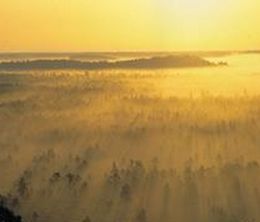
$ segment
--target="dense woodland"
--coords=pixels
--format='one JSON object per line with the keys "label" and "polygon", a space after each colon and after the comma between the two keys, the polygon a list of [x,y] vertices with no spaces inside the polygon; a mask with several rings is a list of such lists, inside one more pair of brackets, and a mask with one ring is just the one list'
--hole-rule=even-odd
{"label": "dense woodland", "polygon": [[201,91],[183,96],[175,87],[171,92],[161,86],[166,82],[186,81],[189,77],[184,74],[164,72],[129,71],[54,72],[6,73],[0,74],[0,202],[0,222],[6,221],[2,215],[13,217],[11,221],[40,222],[154,222],[255,222],[260,220],[260,166],[259,161],[260,97],[245,93],[232,96],[220,96],[212,94],[208,91]]}

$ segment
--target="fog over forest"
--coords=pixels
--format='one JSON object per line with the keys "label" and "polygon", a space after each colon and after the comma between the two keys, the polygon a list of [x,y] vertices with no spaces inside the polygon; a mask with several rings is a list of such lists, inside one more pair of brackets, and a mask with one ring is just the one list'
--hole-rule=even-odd
{"label": "fog over forest", "polygon": [[222,66],[173,69],[130,69],[88,70],[12,70],[0,72],[0,220],[3,212],[18,221],[33,222],[195,222],[260,222],[260,149],[260,93],[259,89],[260,77],[259,55],[232,55],[224,57],[200,59],[215,64],[226,61],[229,66]]}

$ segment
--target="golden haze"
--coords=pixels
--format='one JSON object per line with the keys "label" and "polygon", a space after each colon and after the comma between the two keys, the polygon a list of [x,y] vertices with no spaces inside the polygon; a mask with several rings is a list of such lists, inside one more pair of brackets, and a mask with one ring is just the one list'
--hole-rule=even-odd
{"label": "golden haze", "polygon": [[0,51],[64,51],[129,50],[199,50],[222,49],[252,49],[259,47],[260,32],[257,26],[260,19],[260,4],[258,0],[177,0],[126,0],[122,1],[116,0],[31,0],[0,0],[0,27],[1,31],[0,46]]}

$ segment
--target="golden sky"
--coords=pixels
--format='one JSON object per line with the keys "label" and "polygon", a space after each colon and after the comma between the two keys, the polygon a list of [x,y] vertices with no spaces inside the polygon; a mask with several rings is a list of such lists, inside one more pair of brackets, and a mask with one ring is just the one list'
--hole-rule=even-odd
{"label": "golden sky", "polygon": [[105,51],[118,50],[122,51],[131,50],[157,50],[161,51],[184,50],[206,50],[241,49],[255,49],[260,47],[260,0],[255,0],[0,0],[0,51]]}

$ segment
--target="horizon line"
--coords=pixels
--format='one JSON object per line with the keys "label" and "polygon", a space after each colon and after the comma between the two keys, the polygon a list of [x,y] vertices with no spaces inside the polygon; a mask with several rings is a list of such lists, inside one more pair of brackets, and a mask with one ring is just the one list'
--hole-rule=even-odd
{"label": "horizon line", "polygon": [[260,52],[260,49],[232,49],[228,50],[224,49],[211,49],[209,50],[102,50],[78,51],[74,50],[76,51],[47,51],[41,50],[37,51],[31,50],[33,51],[25,51],[19,50],[1,51],[0,49],[0,54],[19,54],[26,53],[30,54],[45,53],[55,54],[76,53],[176,53],[191,52],[195,53],[202,52],[246,52]]}

